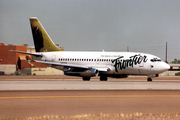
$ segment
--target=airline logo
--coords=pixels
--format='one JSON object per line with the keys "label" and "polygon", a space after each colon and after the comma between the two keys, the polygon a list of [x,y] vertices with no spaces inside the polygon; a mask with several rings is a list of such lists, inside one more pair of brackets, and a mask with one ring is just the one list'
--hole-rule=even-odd
{"label": "airline logo", "polygon": [[142,62],[146,63],[147,61],[148,60],[146,55],[142,56],[141,54],[137,54],[133,56],[128,57],[130,58],[128,59],[121,59],[125,56],[121,56],[116,59],[112,60],[112,63],[114,63],[115,71],[118,72],[118,68],[122,70],[122,69],[126,69],[128,67],[133,67],[135,65],[143,63]]}

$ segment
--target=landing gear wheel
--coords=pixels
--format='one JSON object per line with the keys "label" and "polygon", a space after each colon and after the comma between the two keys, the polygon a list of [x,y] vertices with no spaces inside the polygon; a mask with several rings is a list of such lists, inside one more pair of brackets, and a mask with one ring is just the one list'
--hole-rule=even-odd
{"label": "landing gear wheel", "polygon": [[90,81],[90,77],[83,77],[83,81]]}
{"label": "landing gear wheel", "polygon": [[107,77],[103,76],[100,76],[100,81],[107,81]]}
{"label": "landing gear wheel", "polygon": [[151,82],[152,80],[152,78],[148,78],[147,81]]}

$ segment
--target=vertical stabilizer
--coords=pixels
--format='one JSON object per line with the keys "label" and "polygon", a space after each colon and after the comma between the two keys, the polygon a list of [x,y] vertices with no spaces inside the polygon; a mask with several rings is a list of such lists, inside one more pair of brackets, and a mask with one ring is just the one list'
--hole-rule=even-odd
{"label": "vertical stabilizer", "polygon": [[31,28],[34,41],[34,45],[35,45],[36,52],[43,52],[58,51],[63,51],[55,45],[45,30],[39,21],[36,17],[31,17],[30,20]]}

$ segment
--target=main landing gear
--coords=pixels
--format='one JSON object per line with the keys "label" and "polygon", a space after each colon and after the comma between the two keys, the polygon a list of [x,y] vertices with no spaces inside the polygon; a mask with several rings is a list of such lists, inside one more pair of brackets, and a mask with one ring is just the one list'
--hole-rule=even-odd
{"label": "main landing gear", "polygon": [[148,82],[152,82],[152,78],[148,77],[147,80]]}
{"label": "main landing gear", "polygon": [[[100,76],[100,81],[107,81],[107,77],[105,76]],[[83,81],[90,81],[90,77],[82,77]]]}
{"label": "main landing gear", "polygon": [[100,76],[100,81],[107,81],[107,77],[105,76]]}
{"label": "main landing gear", "polygon": [[83,77],[83,81],[90,81],[90,77]]}

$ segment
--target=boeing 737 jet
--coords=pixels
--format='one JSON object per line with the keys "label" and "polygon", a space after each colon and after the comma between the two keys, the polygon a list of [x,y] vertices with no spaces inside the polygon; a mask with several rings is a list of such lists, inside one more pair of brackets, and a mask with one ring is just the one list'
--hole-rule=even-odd
{"label": "boeing 737 jet", "polygon": [[152,81],[151,77],[156,76],[157,78],[159,74],[166,71],[170,68],[170,66],[164,62],[158,57],[150,54],[135,52],[104,52],[106,51],[98,52],[93,52],[81,51],[77,52],[73,51],[61,51],[53,42],[39,21],[36,17],[31,17],[30,22],[36,53],[30,53],[18,51],[12,51],[15,52],[31,55],[35,62],[42,63],[50,66],[60,70],[63,70],[65,75],[74,76],[80,76],[85,81],[89,81],[91,77],[98,76],[100,76],[100,80],[103,81],[107,81],[108,77],[121,78],[125,78],[129,76],[127,75],[146,75],[147,77],[147,81]]}

